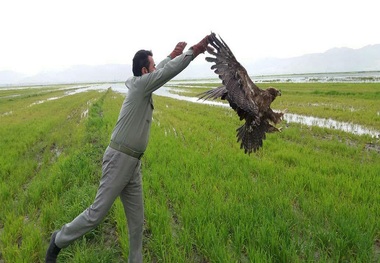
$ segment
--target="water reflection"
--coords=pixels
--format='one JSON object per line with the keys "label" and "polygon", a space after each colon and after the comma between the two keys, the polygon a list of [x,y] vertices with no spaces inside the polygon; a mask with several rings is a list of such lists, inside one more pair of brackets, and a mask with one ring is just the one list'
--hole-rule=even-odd
{"label": "water reflection", "polygon": [[284,119],[288,122],[300,123],[306,125],[311,126],[315,126],[339,130],[355,134],[362,135],[366,134],[375,137],[380,138],[380,132],[366,128],[360,125],[355,124],[346,122],[342,122],[331,119],[320,118],[289,113],[285,113]]}

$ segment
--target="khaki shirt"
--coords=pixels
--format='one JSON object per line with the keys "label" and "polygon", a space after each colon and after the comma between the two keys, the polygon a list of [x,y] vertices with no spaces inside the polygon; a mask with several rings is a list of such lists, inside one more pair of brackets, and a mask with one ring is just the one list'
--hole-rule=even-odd
{"label": "khaki shirt", "polygon": [[181,55],[171,60],[169,56],[158,64],[155,71],[138,77],[133,76],[128,79],[125,84],[129,90],[121,108],[117,122],[111,137],[111,141],[139,153],[143,153],[146,149],[148,142],[154,106],[153,107],[152,93],[177,75],[190,64],[193,58],[193,50],[188,50]]}

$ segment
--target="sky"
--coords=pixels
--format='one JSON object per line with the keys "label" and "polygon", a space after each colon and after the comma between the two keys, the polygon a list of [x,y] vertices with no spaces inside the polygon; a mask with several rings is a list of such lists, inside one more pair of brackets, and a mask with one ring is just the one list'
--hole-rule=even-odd
{"label": "sky", "polygon": [[[267,57],[288,58],[311,53],[322,53],[334,47],[347,47],[355,49],[374,44],[380,44],[380,17],[378,0],[363,0],[359,1],[345,0],[259,0],[189,0],[185,1],[175,0],[101,0],[1,0],[0,5],[0,70],[10,70],[31,75],[42,71],[59,70],[76,65],[131,64],[134,54],[141,49],[152,50],[156,64],[171,52],[178,42],[183,41],[188,43],[186,49],[197,43],[208,34],[214,32],[222,37],[241,64]],[[205,63],[205,55],[201,55],[192,63]]]}

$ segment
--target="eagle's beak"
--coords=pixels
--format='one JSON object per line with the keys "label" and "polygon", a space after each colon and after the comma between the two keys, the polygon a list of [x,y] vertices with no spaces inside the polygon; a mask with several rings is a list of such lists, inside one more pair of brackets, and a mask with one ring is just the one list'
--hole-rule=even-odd
{"label": "eagle's beak", "polygon": [[279,95],[277,96],[281,96],[281,90],[278,90],[277,94]]}

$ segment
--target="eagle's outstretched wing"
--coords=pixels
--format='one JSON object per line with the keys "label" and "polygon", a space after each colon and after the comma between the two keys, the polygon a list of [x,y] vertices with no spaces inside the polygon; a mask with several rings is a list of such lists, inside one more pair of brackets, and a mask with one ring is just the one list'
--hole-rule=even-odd
{"label": "eagle's outstretched wing", "polygon": [[222,81],[223,86],[200,94],[200,99],[213,99],[220,98],[228,100],[231,107],[237,112],[241,119],[243,119],[245,114],[249,113],[254,115],[258,115],[258,106],[254,99],[261,91],[251,80],[245,68],[238,62],[230,49],[219,35],[219,40],[214,33],[212,33],[209,38],[209,42],[213,48],[207,46],[207,52],[215,57],[206,57],[206,61],[214,63],[211,67]]}
{"label": "eagle's outstretched wing", "polygon": [[220,36],[218,39],[213,32],[209,37],[209,44],[214,48],[208,47],[207,52],[215,57],[205,57],[208,62],[214,63],[211,67],[221,80],[223,85],[217,88],[205,92],[199,95],[199,99],[215,99],[220,98],[228,101],[230,105],[236,112],[239,116],[241,120],[245,119],[245,123],[237,129],[237,141],[241,143],[241,147],[245,152],[249,154],[258,150],[263,145],[263,141],[266,137],[266,133],[272,132],[281,130],[271,125],[271,123],[278,124],[281,120],[283,113],[277,113],[273,112],[270,106],[276,96],[281,95],[280,91],[274,88],[270,87],[265,90],[263,90],[256,86],[250,78],[245,68],[238,62],[230,49]]}

